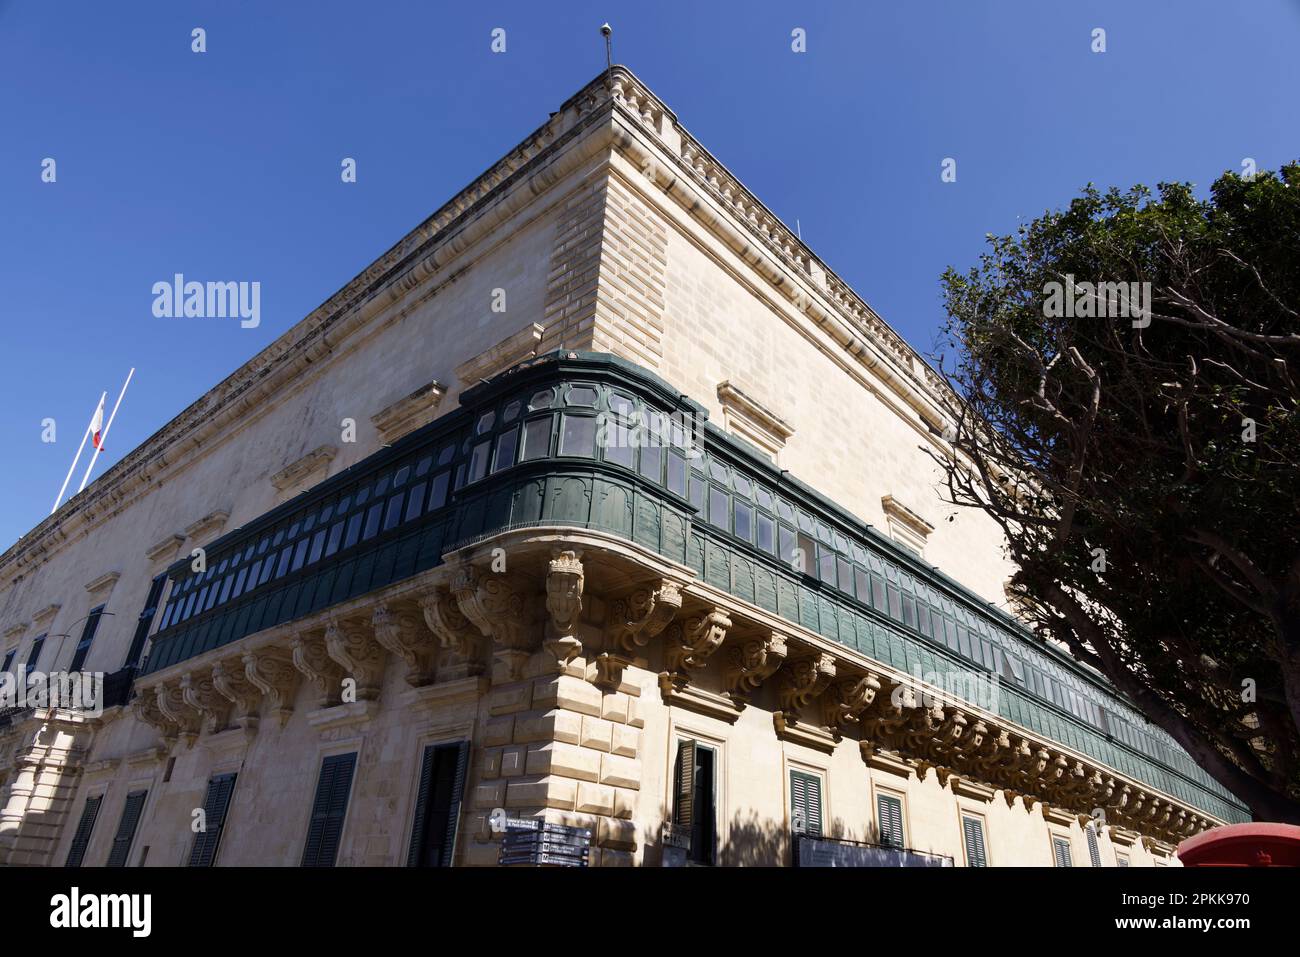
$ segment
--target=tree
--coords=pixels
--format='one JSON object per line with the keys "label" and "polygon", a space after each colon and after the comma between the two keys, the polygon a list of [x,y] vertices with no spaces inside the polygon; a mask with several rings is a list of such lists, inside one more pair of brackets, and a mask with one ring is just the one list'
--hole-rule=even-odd
{"label": "tree", "polygon": [[1300,823],[1300,266],[1300,164],[1248,178],[1225,173],[1202,201],[1186,183],[1101,192],[1090,186],[1063,211],[1049,211],[1011,236],[989,237],[989,252],[964,276],[950,268],[942,278],[948,316],[943,343],[956,365],[944,373],[955,393],[947,403],[953,455],[939,458],[952,502],[987,512],[1001,527],[1016,571],[1008,588],[1039,637],[1063,642],[1077,659],[1095,668],[1262,819]]}

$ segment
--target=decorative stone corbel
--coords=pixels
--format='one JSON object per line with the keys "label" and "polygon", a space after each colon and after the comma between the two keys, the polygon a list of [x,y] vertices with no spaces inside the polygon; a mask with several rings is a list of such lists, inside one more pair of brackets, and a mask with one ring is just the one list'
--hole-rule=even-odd
{"label": "decorative stone corbel", "polygon": [[242,661],[235,659],[225,661],[218,661],[213,667],[211,675],[212,684],[217,693],[234,704],[234,723],[250,735],[256,732],[259,721],[258,709],[260,704],[261,695],[258,689],[247,679]]}
{"label": "decorative stone corbel", "polygon": [[181,676],[180,689],[184,703],[200,714],[210,734],[224,730],[229,724],[231,705],[229,700],[217,692],[210,673],[188,672]]}
{"label": "decorative stone corbel", "polygon": [[177,729],[177,733],[187,747],[191,747],[199,735],[201,716],[185,704],[180,685],[159,684],[155,690],[156,703],[159,711],[166,720]]}
{"label": "decorative stone corbel", "polygon": [[950,754],[958,751],[967,731],[968,720],[964,712],[960,709],[950,706],[942,712],[944,716],[933,736],[934,745],[940,753]]}
{"label": "decorative stone corbel", "polygon": [[386,660],[384,650],[371,631],[358,621],[337,618],[329,621],[325,628],[324,643],[329,657],[339,664],[356,683],[356,697],[358,701],[377,700],[380,694]]}
{"label": "decorative stone corbel", "polygon": [[822,697],[823,715],[823,726],[838,739],[842,735],[841,726],[857,723],[860,717],[873,703],[881,688],[879,678],[870,671],[863,675],[834,682]]}
{"label": "decorative stone corbel", "polygon": [[689,680],[689,672],[703,667],[707,659],[721,646],[732,623],[725,610],[715,605],[704,613],[687,619],[684,624],[673,626],[665,651],[666,670],[660,681],[665,678],[679,691]]}
{"label": "decorative stone corbel", "polygon": [[246,650],[241,657],[247,679],[260,691],[264,699],[263,711],[269,716],[273,715],[278,719],[280,727],[284,727],[292,713],[301,673],[294,665],[291,654],[271,649]]}
{"label": "decorative stone corbel", "polygon": [[679,587],[675,582],[663,580],[657,585],[640,589],[613,603],[610,618],[610,647],[619,648],[634,654],[637,649],[643,647],[672,621],[682,607],[682,595]]}
{"label": "decorative stone corbel", "polygon": [[375,639],[380,646],[402,660],[407,668],[405,679],[411,687],[421,687],[432,683],[434,679],[435,664],[438,647],[433,633],[419,617],[402,609],[393,607],[386,603],[379,603],[372,614],[372,625]]}
{"label": "decorative stone corbel", "polygon": [[484,635],[461,611],[455,597],[447,587],[439,587],[421,597],[419,604],[427,626],[437,638],[443,650],[443,659],[438,668],[439,680],[467,677],[481,674],[483,669],[481,662],[485,641]]}
{"label": "decorative stone corbel", "polygon": [[584,571],[581,551],[567,550],[557,546],[553,548],[546,579],[546,606],[548,617],[544,647],[554,659],[558,670],[562,671],[583,649],[576,633],[580,614],[583,606]]}
{"label": "decorative stone corbel", "polygon": [[452,588],[461,612],[484,635],[492,640],[494,660],[502,664],[507,681],[522,680],[524,667],[530,655],[533,645],[529,599],[503,574],[481,572],[469,564],[464,564],[454,572]]}
{"label": "decorative stone corbel", "polygon": [[664,579],[657,585],[641,588],[626,597],[615,600],[611,606],[604,641],[604,649],[595,659],[597,675],[595,682],[598,686],[615,689],[621,684],[624,671],[633,661],[638,650],[647,645],[652,638],[664,631],[679,611],[682,604],[681,588],[674,582]]}
{"label": "decorative stone corbel", "polygon": [[776,631],[771,631],[766,636],[746,639],[729,648],[728,665],[724,673],[724,678],[728,695],[737,705],[742,707],[748,703],[753,692],[778,670],[787,657],[787,641],[784,635]]}
{"label": "decorative stone corbel", "polygon": [[790,663],[784,671],[784,679],[781,683],[779,691],[781,710],[786,716],[786,721],[792,723],[796,720],[799,711],[824,692],[836,675],[835,659],[829,653],[820,653],[798,659]]}
{"label": "decorative stone corbel", "polygon": [[158,731],[164,741],[165,745],[168,751],[176,740],[179,729],[176,724],[166,717],[160,708],[157,694],[151,689],[137,695],[132,704],[136,716],[143,722]]}
{"label": "decorative stone corbel", "polygon": [[323,637],[318,634],[302,633],[293,636],[290,641],[292,652],[292,662],[296,669],[315,684],[319,693],[319,706],[326,709],[341,702],[343,670],[328,654]]}

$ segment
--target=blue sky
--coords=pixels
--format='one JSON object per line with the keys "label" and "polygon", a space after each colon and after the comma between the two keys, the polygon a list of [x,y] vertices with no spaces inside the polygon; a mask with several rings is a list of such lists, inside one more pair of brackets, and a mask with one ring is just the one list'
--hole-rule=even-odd
{"label": "blue sky", "polygon": [[[943,317],[937,277],[949,263],[965,268],[980,254],[985,237],[1065,202],[1083,185],[1189,180],[1203,187],[1250,156],[1264,169],[1300,157],[1300,2],[1292,0],[1055,3],[1039,1],[650,3],[232,2],[37,3],[0,0],[0,444],[0,549],[9,545],[47,515],[100,391],[114,397],[129,367],[137,369],[96,476],[324,300],[535,127],[604,66],[600,22],[613,23],[615,54],[672,106],[682,123],[789,225],[798,219],[806,242],[914,345],[927,352]],[[236,321],[155,318],[151,286],[179,272],[201,279],[241,279],[261,282],[261,325],[243,330]],[[340,160],[357,158],[358,183],[340,183]],[[207,53],[191,53],[191,29],[207,30]],[[791,30],[807,30],[807,53],[791,52]],[[41,442],[41,421],[56,419],[58,442]],[[489,50],[495,27],[506,29],[506,53]],[[57,162],[57,183],[40,181],[45,157]],[[941,162],[956,159],[957,181],[941,182]],[[1089,49],[1096,27],[1106,29],[1106,53]]]}

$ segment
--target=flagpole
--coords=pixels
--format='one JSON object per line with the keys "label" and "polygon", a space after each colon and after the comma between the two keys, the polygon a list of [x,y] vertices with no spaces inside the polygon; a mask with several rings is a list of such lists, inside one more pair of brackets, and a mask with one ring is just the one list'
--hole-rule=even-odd
{"label": "flagpole", "polygon": [[105,402],[107,394],[105,390],[98,403],[90,421],[89,421],[73,462],[68,471],[67,475],[52,509],[50,515],[57,510],[75,469],[87,438],[89,438],[94,421],[95,413],[99,412]]}
{"label": "flagpole", "polygon": [[96,460],[102,450],[118,408],[134,373],[134,366],[130,371],[102,433],[100,441],[83,476],[78,492],[83,490],[88,480]]}

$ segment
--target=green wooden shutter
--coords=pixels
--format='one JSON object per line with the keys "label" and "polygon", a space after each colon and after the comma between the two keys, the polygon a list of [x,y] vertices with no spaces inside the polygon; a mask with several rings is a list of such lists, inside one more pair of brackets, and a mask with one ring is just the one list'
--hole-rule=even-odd
{"label": "green wooden shutter", "polygon": [[452,867],[458,829],[459,813],[466,781],[470,751],[470,742],[464,741],[459,744],[454,775],[452,782],[451,798],[447,816],[446,832],[444,840],[441,867]]}
{"label": "green wooden shutter", "polygon": [[102,795],[87,797],[65,864],[66,867],[80,867],[102,802]]}
{"label": "green wooden shutter", "polygon": [[209,780],[204,803],[206,830],[196,835],[195,840],[188,863],[190,867],[210,867],[214,865],[237,775],[232,773],[215,776]]}
{"label": "green wooden shutter", "polygon": [[[426,841],[433,837],[433,829],[442,828],[440,852],[436,866],[449,867],[453,864],[459,814],[467,773],[471,743],[466,741],[456,744],[427,746],[423,753],[412,834],[408,852],[407,867],[419,866]],[[440,783],[446,788],[448,805],[443,820],[435,819],[432,812],[436,807]],[[445,774],[447,756],[453,751],[455,763],[450,775],[438,781],[440,764]]]}
{"label": "green wooden shutter", "polygon": [[685,828],[692,827],[694,814],[696,754],[696,743],[693,739],[679,741],[675,770],[674,790],[675,794],[674,823]]}
{"label": "green wooden shutter", "polygon": [[322,764],[312,808],[302,862],[303,867],[334,867],[344,822],[357,756],[354,752],[326,757]]}
{"label": "green wooden shutter", "polygon": [[901,799],[883,794],[878,796],[877,806],[880,837],[880,844],[887,846],[899,848],[905,847],[905,838],[904,834]]}
{"label": "green wooden shutter", "polygon": [[138,618],[134,635],[123,667],[133,667],[137,665],[158,607],[159,601],[163,587],[168,576],[164,573],[155,577],[152,582],[145,606]]}
{"label": "green wooden shutter", "polygon": [[969,867],[987,867],[987,860],[983,824],[980,819],[972,817],[963,817],[962,821],[967,863]]}
{"label": "green wooden shutter", "polygon": [[1054,862],[1056,867],[1072,867],[1072,862],[1071,851],[1069,843],[1066,839],[1058,838],[1053,838]]}
{"label": "green wooden shutter", "polygon": [[69,668],[69,672],[76,672],[80,670],[84,663],[91,647],[105,606],[101,605],[91,611],[84,626]]}
{"label": "green wooden shutter", "polygon": [[433,772],[435,764],[436,746],[429,746],[424,749],[421,766],[412,833],[408,854],[407,867],[418,867],[420,854],[424,839],[427,814],[433,780]]}
{"label": "green wooden shutter", "polygon": [[796,815],[801,816],[804,823],[804,832],[807,836],[817,838],[822,837],[822,808],[821,779],[815,775],[793,770],[790,772],[791,784],[791,815],[793,820]]}
{"label": "green wooden shutter", "polygon": [[1102,867],[1102,862],[1099,847],[1097,835],[1095,827],[1090,825],[1085,830],[1091,867]]}
{"label": "green wooden shutter", "polygon": [[30,648],[28,656],[24,666],[23,681],[35,669],[38,663],[47,635],[44,633],[34,639]]}
{"label": "green wooden shutter", "polygon": [[123,811],[106,866],[111,867],[126,867],[130,847],[139,822],[147,795],[147,791],[130,792],[126,798]]}

